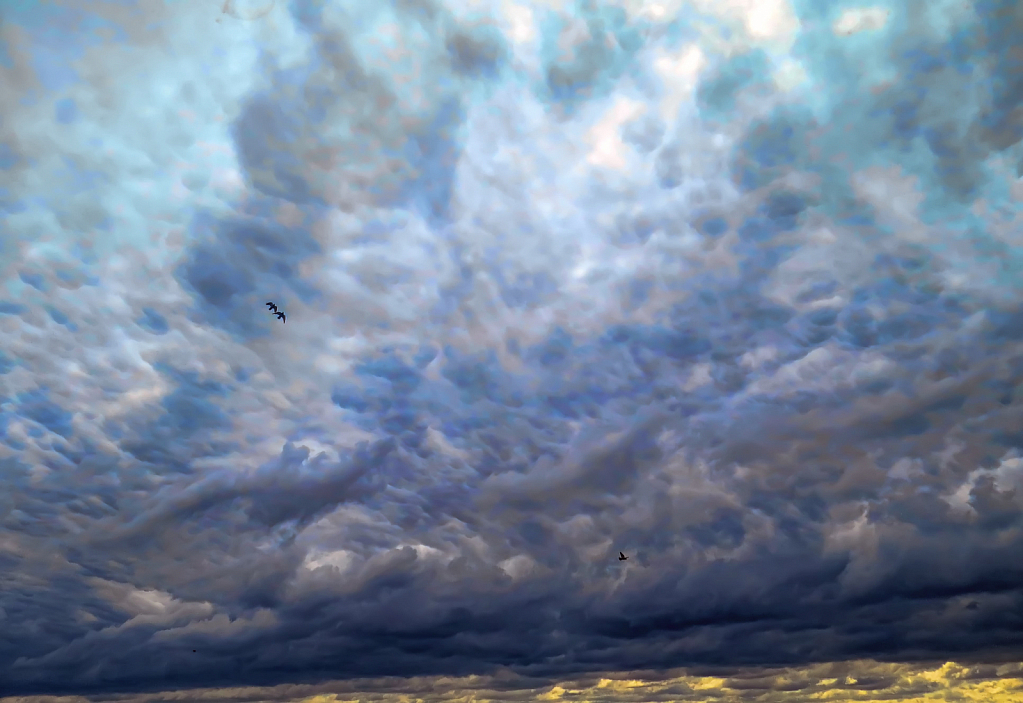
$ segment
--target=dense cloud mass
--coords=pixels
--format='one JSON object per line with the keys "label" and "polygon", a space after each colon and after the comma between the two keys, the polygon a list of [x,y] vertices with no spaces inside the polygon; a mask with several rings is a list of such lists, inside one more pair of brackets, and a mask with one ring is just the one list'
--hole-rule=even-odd
{"label": "dense cloud mass", "polygon": [[[0,31],[0,695],[79,694],[236,686],[312,685],[328,679],[489,675],[505,670],[534,683],[619,671],[954,659],[992,668],[1023,652],[1023,61],[1023,6],[1004,0],[856,5],[805,0],[556,2],[319,2],[312,0],[6,2]],[[288,313],[286,325],[267,313],[266,300]]]}

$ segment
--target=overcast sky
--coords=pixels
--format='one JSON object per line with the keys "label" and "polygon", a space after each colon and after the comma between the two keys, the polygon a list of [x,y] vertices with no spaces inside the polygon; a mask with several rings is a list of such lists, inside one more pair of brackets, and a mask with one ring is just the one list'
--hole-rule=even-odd
{"label": "overcast sky", "polygon": [[[500,690],[515,700],[649,671],[780,691],[856,686],[855,665],[882,688],[922,670],[932,682],[1017,678],[1023,654],[1023,119],[1023,7],[1009,0],[897,2],[866,7],[812,0],[476,1],[152,0],[3,2],[0,18],[0,695],[110,695],[229,687],[277,700],[314,695],[323,681],[358,681],[381,700],[400,690]],[[674,679],[661,700],[688,700],[695,679]],[[766,683],[763,666],[804,673]],[[284,324],[266,310],[270,300],[288,315]],[[956,679],[942,662],[972,667]]]}

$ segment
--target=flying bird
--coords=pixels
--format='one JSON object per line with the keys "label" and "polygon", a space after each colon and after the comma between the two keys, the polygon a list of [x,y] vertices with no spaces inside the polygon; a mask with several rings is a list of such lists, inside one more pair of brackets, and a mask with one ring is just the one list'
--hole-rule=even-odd
{"label": "flying bird", "polygon": [[283,322],[281,323],[286,323],[286,317],[284,312],[276,312],[275,315]]}
{"label": "flying bird", "polygon": [[628,559],[628,557],[623,554],[625,553],[621,552],[620,551],[619,561],[623,561]]}
{"label": "flying bird", "polygon": [[273,311],[275,314],[278,310],[277,306],[272,302],[267,302],[266,304],[272,313]]}

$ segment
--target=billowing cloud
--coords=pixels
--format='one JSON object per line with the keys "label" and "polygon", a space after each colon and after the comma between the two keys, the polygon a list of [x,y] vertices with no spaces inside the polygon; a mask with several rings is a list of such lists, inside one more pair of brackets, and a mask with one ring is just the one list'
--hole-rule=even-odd
{"label": "billowing cloud", "polygon": [[[622,672],[678,670],[718,679],[722,697],[841,687],[908,699],[934,683],[901,683],[912,661],[951,661],[988,682],[1021,648],[1023,518],[1023,289],[1021,85],[1014,46],[1023,18],[1013,3],[835,6],[818,3],[510,3],[139,2],[88,6],[67,1],[10,6],[0,27],[0,252],[0,695],[89,695],[285,686],[289,697],[332,695],[322,681],[387,680],[388,691],[420,686],[499,687],[568,699]],[[698,683],[686,678],[641,695],[685,701]],[[764,666],[816,671],[817,683]],[[266,313],[269,300],[288,313],[286,325]],[[861,659],[873,673],[846,674]]]}

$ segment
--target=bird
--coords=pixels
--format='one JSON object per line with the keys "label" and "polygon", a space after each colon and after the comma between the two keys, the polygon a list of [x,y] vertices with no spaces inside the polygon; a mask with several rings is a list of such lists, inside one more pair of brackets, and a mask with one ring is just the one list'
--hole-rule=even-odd
{"label": "bird", "polygon": [[286,323],[286,317],[284,312],[275,312],[276,316],[283,322],[281,323]]}
{"label": "bird", "polygon": [[273,311],[275,314],[278,310],[277,306],[272,302],[267,302],[266,304],[272,313]]}
{"label": "bird", "polygon": [[625,553],[621,552],[620,551],[619,561],[623,561],[628,559],[628,557],[623,554]]}

